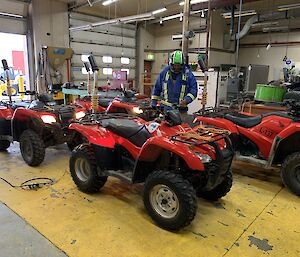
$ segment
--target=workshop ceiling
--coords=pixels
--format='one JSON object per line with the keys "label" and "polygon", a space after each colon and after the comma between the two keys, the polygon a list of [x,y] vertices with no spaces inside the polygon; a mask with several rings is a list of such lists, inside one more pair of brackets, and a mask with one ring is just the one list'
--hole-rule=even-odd
{"label": "workshop ceiling", "polygon": [[[79,12],[110,19],[111,18],[128,16],[153,11],[167,6],[167,11],[164,12],[157,16],[157,18],[179,13],[182,12],[183,7],[178,4],[182,0],[119,0],[108,6],[103,6],[102,3],[105,0],[89,0],[89,2],[95,3],[91,7],[87,0],[56,0],[68,3],[70,7]],[[278,12],[278,6],[290,4],[295,4],[299,3],[299,0],[243,0],[243,6],[242,10],[254,10],[260,14],[274,12]],[[296,28],[300,28],[300,8],[288,11],[294,15],[296,19],[295,19],[290,22],[287,20],[282,20],[279,25],[282,26],[287,26]],[[211,6],[226,11],[231,4],[235,4],[237,7],[240,0],[211,0]],[[207,8],[207,3],[201,3],[192,6],[192,10],[197,10]],[[248,20],[250,16],[242,17],[242,24]],[[230,19],[226,21],[230,23]]]}
{"label": "workshop ceiling", "polygon": [[[102,3],[105,0],[88,0],[93,3],[93,7],[89,5],[87,0],[57,0],[59,1],[68,3],[70,7],[77,7],[78,11],[95,15],[105,17],[121,17],[143,13],[156,10],[163,7],[167,7],[168,10],[162,14],[163,16],[173,14],[182,11],[183,7],[177,4],[182,1],[180,0],[120,0],[108,6],[103,6]],[[243,9],[254,9],[258,12],[267,12],[272,10],[276,11],[277,7],[281,5],[300,3],[298,0],[243,0]],[[211,0],[211,6],[219,8],[223,8],[230,5],[231,3],[238,4],[240,0]],[[208,5],[206,3],[201,3],[197,5],[193,5],[193,9],[200,9]]]}

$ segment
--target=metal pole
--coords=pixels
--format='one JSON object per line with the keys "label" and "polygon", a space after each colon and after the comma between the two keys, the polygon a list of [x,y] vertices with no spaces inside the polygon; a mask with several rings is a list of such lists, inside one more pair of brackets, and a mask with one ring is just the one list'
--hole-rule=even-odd
{"label": "metal pole", "polygon": [[[240,42],[240,38],[239,36],[237,37],[236,46],[236,67],[237,79],[239,76],[239,52]],[[240,0],[239,12],[238,27],[238,35],[240,35],[241,25],[241,14],[243,2],[243,0]],[[239,99],[240,95],[240,86],[238,83],[238,88],[239,86],[237,93],[237,100],[239,111],[240,109]]]}
{"label": "metal pole", "polygon": [[183,22],[182,39],[182,51],[185,58],[185,59],[187,66],[189,61],[188,58],[188,46],[189,38],[185,36],[187,31],[189,30],[189,23],[190,5],[190,0],[185,0],[184,4],[183,17]]}
{"label": "metal pole", "polygon": [[202,108],[203,112],[207,103],[207,92],[208,74],[208,70],[207,72],[208,66],[209,49],[210,45],[210,32],[211,14],[211,1],[209,0],[208,5],[208,9],[206,23],[206,28],[207,32],[206,39],[206,50],[205,59],[206,69],[204,72],[204,82],[202,96],[201,102],[202,104]]}

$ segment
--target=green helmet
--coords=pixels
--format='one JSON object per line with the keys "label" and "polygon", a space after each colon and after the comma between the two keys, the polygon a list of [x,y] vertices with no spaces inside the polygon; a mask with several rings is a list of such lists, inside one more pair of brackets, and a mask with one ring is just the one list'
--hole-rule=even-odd
{"label": "green helmet", "polygon": [[[171,56],[169,62],[170,67],[172,72],[176,73],[180,73],[182,70],[184,63],[184,57],[182,51],[178,50],[177,50],[175,51],[171,54]],[[174,64],[178,64],[181,65],[181,70],[174,70]]]}

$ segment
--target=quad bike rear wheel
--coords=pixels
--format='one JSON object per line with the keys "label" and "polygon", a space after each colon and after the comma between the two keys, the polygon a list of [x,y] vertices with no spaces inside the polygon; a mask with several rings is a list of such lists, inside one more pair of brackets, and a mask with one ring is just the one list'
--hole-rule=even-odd
{"label": "quad bike rear wheel", "polygon": [[20,148],[22,156],[25,162],[30,166],[36,166],[40,165],[43,161],[45,157],[45,148],[44,143],[40,136],[34,131],[30,129],[26,129],[21,135],[20,138]]}
{"label": "quad bike rear wheel", "polygon": [[70,160],[70,170],[72,178],[74,182],[77,186],[79,190],[87,193],[95,193],[99,191],[103,187],[107,180],[107,176],[101,176],[98,174],[95,156],[94,152],[91,146],[87,144],[83,144],[76,147],[72,153]]}
{"label": "quad bike rear wheel", "polygon": [[196,194],[191,184],[180,175],[167,171],[155,171],[149,175],[145,183],[143,197],[145,207],[152,219],[161,227],[168,230],[178,230],[190,224],[196,215],[197,207]]}
{"label": "quad bike rear wheel", "polygon": [[4,151],[8,149],[10,145],[10,141],[8,140],[0,140],[0,151]]}
{"label": "quad bike rear wheel", "polygon": [[216,187],[212,190],[210,191],[197,191],[197,196],[201,197],[205,199],[215,201],[224,196],[231,190],[233,178],[232,179],[232,174],[231,169],[226,172],[226,173],[223,181]]}
{"label": "quad bike rear wheel", "polygon": [[281,170],[281,177],[284,184],[288,189],[297,195],[300,196],[300,152],[297,152],[287,156],[282,165]]}

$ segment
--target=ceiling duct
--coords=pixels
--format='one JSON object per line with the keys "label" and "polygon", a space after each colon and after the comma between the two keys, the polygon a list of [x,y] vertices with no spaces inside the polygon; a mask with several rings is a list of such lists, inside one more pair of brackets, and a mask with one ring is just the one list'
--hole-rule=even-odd
{"label": "ceiling duct", "polygon": [[267,13],[269,14],[256,15],[248,19],[240,33],[237,33],[231,37],[231,40],[235,40],[240,39],[247,35],[250,31],[251,27],[253,27],[254,24],[258,22],[271,21],[277,20],[280,19],[286,19],[289,17],[285,14],[287,13],[280,12],[276,12],[278,13]]}

